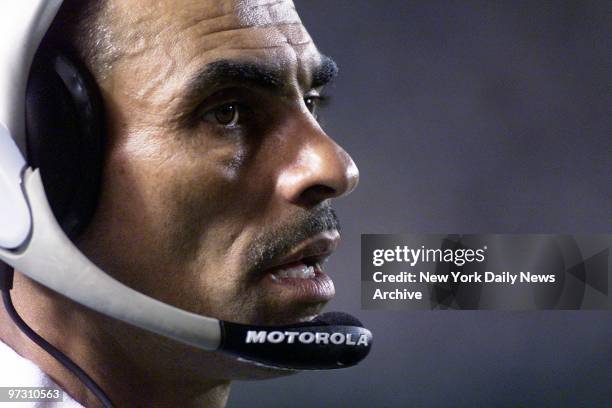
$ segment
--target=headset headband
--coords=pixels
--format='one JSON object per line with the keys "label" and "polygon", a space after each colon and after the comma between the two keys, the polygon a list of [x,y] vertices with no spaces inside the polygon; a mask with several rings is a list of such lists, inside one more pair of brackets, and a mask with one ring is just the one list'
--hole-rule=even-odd
{"label": "headset headband", "polygon": [[21,175],[26,166],[24,158],[26,150],[25,143],[25,98],[29,71],[35,53],[44,35],[48,29],[62,3],[61,0],[30,0],[26,1],[12,2],[10,7],[5,6],[0,14],[0,73],[0,189],[4,194],[0,198],[0,248],[15,248],[24,243],[31,230],[31,221],[25,197],[21,193]]}

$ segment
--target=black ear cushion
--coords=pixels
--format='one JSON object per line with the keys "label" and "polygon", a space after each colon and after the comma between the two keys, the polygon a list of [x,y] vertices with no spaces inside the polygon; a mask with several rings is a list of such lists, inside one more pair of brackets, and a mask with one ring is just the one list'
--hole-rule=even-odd
{"label": "black ear cushion", "polygon": [[55,216],[69,237],[74,238],[80,234],[90,221],[97,204],[103,160],[105,125],[102,101],[99,90],[91,74],[74,58],[58,52],[40,51],[36,55],[31,69],[26,96],[26,121],[28,162],[30,166],[40,169],[46,193]]}

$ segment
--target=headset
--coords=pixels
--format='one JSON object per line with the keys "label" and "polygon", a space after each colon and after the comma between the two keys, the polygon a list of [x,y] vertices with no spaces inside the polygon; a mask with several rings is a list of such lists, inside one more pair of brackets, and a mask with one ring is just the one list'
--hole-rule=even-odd
{"label": "headset", "polygon": [[[62,50],[37,50],[62,4],[62,0],[23,0],[3,6],[0,21],[0,257],[8,272],[9,265],[43,285],[91,309],[133,325],[202,349],[228,353],[253,364],[292,370],[341,368],[355,365],[367,355],[372,343],[372,335],[355,317],[342,313],[328,313],[308,322],[285,326],[252,326],[223,321],[185,311],[147,296],[119,282],[93,264],[71,241],[86,226],[95,208],[102,166],[104,131],[104,114],[102,101],[94,80],[77,58]],[[12,279],[3,277],[3,286],[10,288]]]}

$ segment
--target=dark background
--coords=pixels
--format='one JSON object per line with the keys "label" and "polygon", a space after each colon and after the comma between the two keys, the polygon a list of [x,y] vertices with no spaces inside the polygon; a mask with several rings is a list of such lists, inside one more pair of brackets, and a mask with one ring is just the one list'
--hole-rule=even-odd
{"label": "dark background", "polygon": [[264,382],[236,382],[230,397],[229,407],[376,407],[571,406],[612,407],[612,314],[608,312],[499,312],[469,311],[415,312],[367,311],[360,310],[360,233],[612,233],[612,138],[610,130],[610,3],[605,1],[505,1],[413,1],[298,0],[296,6],[320,50],[336,59],[342,73],[330,92],[334,100],[324,113],[327,131],[353,156],[361,171],[361,184],[351,197],[336,202],[344,227],[343,244],[327,267],[336,284],[337,296],[327,310],[343,310],[360,317],[376,336],[372,353],[359,367],[331,372],[313,372]]}

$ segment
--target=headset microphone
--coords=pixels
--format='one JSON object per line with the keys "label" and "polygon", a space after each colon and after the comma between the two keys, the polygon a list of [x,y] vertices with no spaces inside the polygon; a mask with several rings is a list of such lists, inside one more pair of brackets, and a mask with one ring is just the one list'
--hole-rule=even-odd
{"label": "headset microphone", "polygon": [[[36,50],[62,4],[62,0],[29,0],[3,5],[0,21],[0,266],[2,289],[10,304],[8,268],[2,268],[2,261],[45,286],[85,306],[111,317],[202,349],[225,352],[256,364],[286,369],[328,369],[352,366],[362,360],[369,352],[372,342],[372,334],[354,317],[340,313],[328,313],[308,322],[284,326],[252,326],[222,321],[182,310],[147,296],[119,282],[97,267],[79,251],[65,233],[75,235],[91,215],[97,198],[95,185],[100,173],[103,120],[102,108],[96,86],[78,63],[60,54],[31,68]],[[73,151],[75,143],[83,146],[71,160],[48,155]],[[73,183],[66,189],[66,181]]]}
{"label": "headset microphone", "polygon": [[371,333],[363,327],[360,321],[348,314],[337,312],[331,312],[319,316],[311,321],[287,326],[254,326],[225,322],[221,322],[222,332],[222,339],[219,349],[228,353],[269,366],[284,367],[295,369],[328,369],[348,367],[354,365],[361,360],[368,354],[371,344]]}

